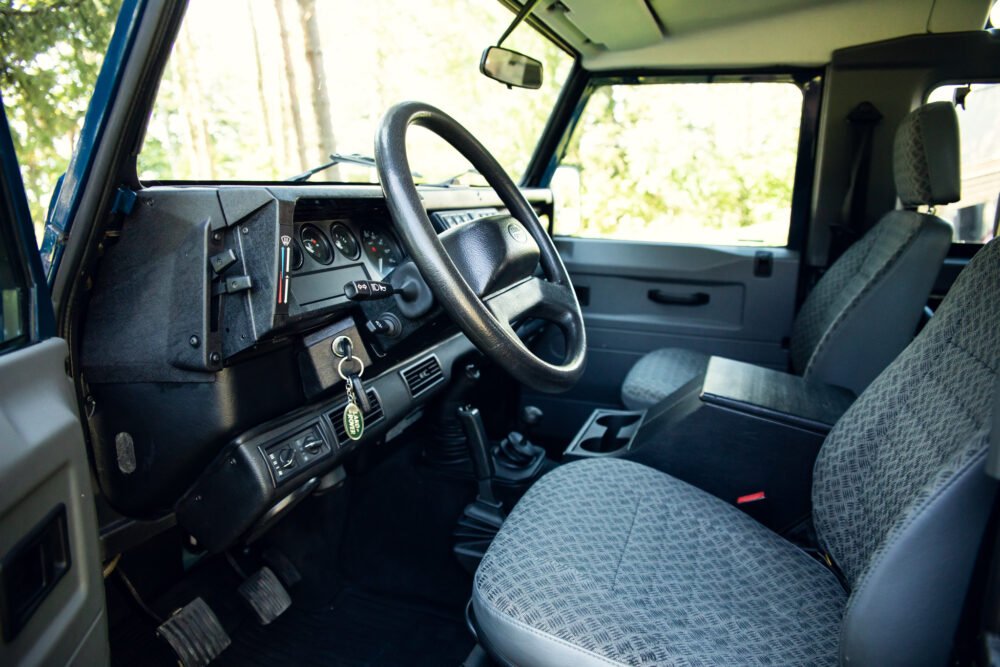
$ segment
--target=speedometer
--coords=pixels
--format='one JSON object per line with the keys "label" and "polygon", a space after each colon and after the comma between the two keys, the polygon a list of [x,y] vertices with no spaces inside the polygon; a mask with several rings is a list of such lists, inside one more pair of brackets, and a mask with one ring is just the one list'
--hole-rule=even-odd
{"label": "speedometer", "polygon": [[398,244],[389,233],[365,227],[362,231],[362,244],[366,255],[378,268],[379,274],[384,274],[396,267],[402,259],[402,252]]}

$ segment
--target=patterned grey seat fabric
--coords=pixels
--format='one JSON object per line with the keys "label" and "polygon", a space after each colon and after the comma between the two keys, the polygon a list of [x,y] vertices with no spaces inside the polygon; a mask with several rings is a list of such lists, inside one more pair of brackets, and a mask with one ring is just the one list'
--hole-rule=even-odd
{"label": "patterned grey seat fabric", "polygon": [[[753,663],[757,656],[767,656],[773,665],[836,664],[839,624],[847,598],[838,580],[828,569],[740,511],[701,490],[642,465],[617,459],[585,461],[562,466],[533,487],[514,510],[476,573],[474,600],[476,618],[492,641],[495,626],[542,638],[504,643],[502,653],[515,665],[552,664],[736,665]],[[545,660],[546,643],[570,642],[580,655],[564,660]]]}
{"label": "patterned grey seat fabric", "polygon": [[849,592],[820,564],[724,502],[660,472],[614,458],[567,464],[541,479],[517,505],[490,548],[474,579],[473,606],[484,640],[500,657],[518,665],[906,664],[944,664],[947,660],[978,550],[995,497],[996,485],[984,472],[1000,348],[1000,242],[985,247],[960,276],[932,322],[856,401],[827,437],[815,466],[813,492],[814,518],[820,543],[841,571]]}
{"label": "patterned grey seat fabric", "polygon": [[643,357],[630,371],[622,386],[622,400],[625,406],[631,409],[644,409],[660,402],[669,397],[677,395],[686,388],[701,385],[711,356],[692,350],[677,348],[666,348],[651,352]]}
{"label": "patterned grey seat fabric", "polygon": [[[950,102],[940,102],[922,106],[906,116],[897,130],[894,146],[894,174],[897,191],[904,208],[887,214],[832,265],[806,299],[793,325],[790,350],[791,372],[861,392],[909,342],[951,240],[951,228],[936,216],[915,212],[916,206],[950,203],[959,199],[958,119]],[[692,367],[707,367],[708,355],[669,347],[643,356],[626,376],[621,390],[623,404],[632,409],[644,409],[670,396],[692,379]]]}

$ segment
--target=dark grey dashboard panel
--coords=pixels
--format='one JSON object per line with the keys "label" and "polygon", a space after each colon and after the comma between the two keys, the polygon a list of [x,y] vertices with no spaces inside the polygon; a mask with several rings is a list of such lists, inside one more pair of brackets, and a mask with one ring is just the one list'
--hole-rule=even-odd
{"label": "dark grey dashboard panel", "polygon": [[301,310],[306,311],[325,306],[345,302],[346,298],[344,294],[343,285],[350,281],[371,279],[371,275],[364,265],[353,264],[347,266],[332,268],[311,273],[293,276],[291,281],[290,294]]}
{"label": "dark grey dashboard panel", "polygon": [[[393,237],[397,222],[390,218],[379,186],[187,185],[154,186],[139,192],[135,208],[106,239],[83,328],[81,362],[83,385],[93,412],[88,424],[99,483],[107,500],[125,516],[150,517],[167,512],[228,441],[249,429],[338,396],[343,385],[304,377],[305,338],[338,321],[353,329],[371,362],[365,381],[377,378],[387,428],[410,413],[417,402],[388,370],[424,359],[428,351],[456,334],[456,326],[436,311],[405,323],[403,337],[393,345],[384,345],[363,325],[380,312],[345,299],[343,284],[357,277],[383,277],[392,264],[363,248],[343,252],[326,262],[293,267],[291,249],[304,224],[323,225],[323,234],[332,234],[334,224],[346,225],[359,242]],[[452,212],[448,223],[461,224],[457,212],[501,206],[493,191],[464,188],[421,188],[430,213]],[[133,443],[135,466],[121,467],[115,443],[123,438]],[[527,195],[541,210],[551,207],[551,193],[538,190]],[[420,402],[435,392],[420,394]],[[370,434],[379,438],[381,426]]]}
{"label": "dark grey dashboard panel", "polygon": [[[440,378],[433,386],[438,389],[449,381],[454,363],[474,349],[463,335],[456,335],[427,350],[423,355],[393,366],[366,382],[366,390],[376,401],[378,413],[369,415],[364,434],[359,441],[348,440],[339,424],[345,401],[342,395],[334,395],[271,421],[263,423],[234,439],[205,470],[177,505],[178,524],[197,539],[200,545],[212,552],[220,552],[255,530],[253,525],[264,516],[270,518],[272,508],[283,508],[282,499],[299,488],[305,488],[339,464],[351,453],[390,436],[392,429],[435,395],[434,389],[412,395],[405,379],[406,370],[431,355],[437,360]],[[314,439],[312,451],[307,451],[302,440]]]}

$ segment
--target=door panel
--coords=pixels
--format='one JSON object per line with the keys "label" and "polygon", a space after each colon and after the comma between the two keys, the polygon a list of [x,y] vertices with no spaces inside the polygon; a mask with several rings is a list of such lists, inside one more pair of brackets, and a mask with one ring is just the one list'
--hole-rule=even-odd
{"label": "door panel", "polygon": [[[0,554],[3,559],[1,605],[8,610],[2,619],[4,640],[0,645],[0,665],[102,665],[108,662],[107,630],[94,501],[88,469],[88,461],[72,383],[65,373],[67,350],[64,340],[50,339],[0,357]],[[55,552],[52,543],[32,544],[31,535],[64,510],[67,557]],[[23,628],[12,625],[15,620],[23,621]]]}
{"label": "door panel", "polygon": [[[582,379],[571,392],[555,396],[525,390],[525,401],[546,410],[542,433],[551,436],[571,434],[594,407],[619,405],[621,384],[632,365],[646,352],[665,347],[681,347],[780,369],[788,367],[786,343],[793,319],[799,264],[798,253],[784,248],[735,247],[712,247],[559,237],[555,241],[580,296],[587,329],[588,343],[588,366]],[[562,335],[552,327],[540,338],[537,349],[548,359],[561,359]],[[757,268],[760,252],[770,253],[770,272]],[[649,293],[686,300],[686,304],[657,302]]]}
{"label": "door panel", "polygon": [[3,105],[0,100],[0,333],[0,665],[103,665],[109,662],[106,615],[96,514],[87,453],[73,382],[67,375],[68,345],[54,336],[53,311],[33,231],[25,193]]}

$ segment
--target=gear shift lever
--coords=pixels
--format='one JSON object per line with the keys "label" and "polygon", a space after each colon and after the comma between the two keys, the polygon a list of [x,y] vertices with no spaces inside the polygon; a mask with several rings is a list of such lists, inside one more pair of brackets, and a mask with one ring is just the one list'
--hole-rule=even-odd
{"label": "gear shift lever", "polygon": [[534,470],[544,455],[544,450],[532,444],[529,439],[532,430],[541,420],[543,416],[542,410],[534,406],[523,407],[518,420],[520,430],[509,433],[507,437],[502,440],[496,452],[496,463],[503,472]]}
{"label": "gear shift lever", "polygon": [[489,444],[480,412],[477,408],[468,405],[458,408],[457,415],[465,433],[478,486],[478,499],[499,507],[500,503],[496,499],[492,486],[492,480],[494,472]]}

